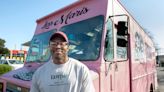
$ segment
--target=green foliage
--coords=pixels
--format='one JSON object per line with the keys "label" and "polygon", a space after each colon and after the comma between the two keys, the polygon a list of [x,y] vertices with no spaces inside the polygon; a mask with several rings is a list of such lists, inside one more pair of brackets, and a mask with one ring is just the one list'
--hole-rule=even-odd
{"label": "green foliage", "polygon": [[3,47],[1,48],[5,47],[4,42],[5,44],[5,40],[4,40],[0,38],[0,47]]}
{"label": "green foliage", "polygon": [[1,48],[0,46],[0,54],[9,54],[11,52],[6,48]]}
{"label": "green foliage", "polygon": [[0,64],[0,75],[1,75],[8,72],[12,70],[12,67],[8,65],[2,64]]}
{"label": "green foliage", "polygon": [[10,51],[6,48],[5,47],[5,43],[6,41],[0,38],[0,54],[10,54]]}

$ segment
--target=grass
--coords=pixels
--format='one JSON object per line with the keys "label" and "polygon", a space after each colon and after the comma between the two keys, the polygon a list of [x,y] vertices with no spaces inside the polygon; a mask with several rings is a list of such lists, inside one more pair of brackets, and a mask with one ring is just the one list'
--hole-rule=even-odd
{"label": "grass", "polygon": [[2,64],[0,64],[0,75],[1,75],[8,72],[12,70],[12,67],[8,65]]}

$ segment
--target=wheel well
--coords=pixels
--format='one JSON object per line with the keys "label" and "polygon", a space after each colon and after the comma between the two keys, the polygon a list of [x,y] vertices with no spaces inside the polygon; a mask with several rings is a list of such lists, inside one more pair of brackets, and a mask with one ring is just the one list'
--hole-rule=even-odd
{"label": "wheel well", "polygon": [[150,88],[150,92],[153,92],[154,91],[153,86],[153,84],[151,82]]}

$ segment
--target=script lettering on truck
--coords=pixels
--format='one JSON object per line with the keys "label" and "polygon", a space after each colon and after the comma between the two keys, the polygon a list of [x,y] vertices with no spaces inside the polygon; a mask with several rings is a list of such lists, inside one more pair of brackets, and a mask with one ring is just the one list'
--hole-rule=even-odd
{"label": "script lettering on truck", "polygon": [[63,24],[63,23],[67,24],[69,19],[71,19],[82,15],[87,13],[89,10],[87,7],[83,7],[82,9],[71,12],[73,11],[71,11],[66,15],[62,15],[59,19],[52,21],[46,21],[44,25],[42,25],[44,26],[40,28],[44,29],[49,29],[50,26],[55,26],[59,24]]}

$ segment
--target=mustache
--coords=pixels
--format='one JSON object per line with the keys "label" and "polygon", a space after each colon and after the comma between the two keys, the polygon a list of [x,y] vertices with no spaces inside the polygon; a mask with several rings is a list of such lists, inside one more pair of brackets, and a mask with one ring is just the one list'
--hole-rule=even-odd
{"label": "mustache", "polygon": [[57,48],[54,50],[49,51],[52,53],[52,54],[58,50],[64,51],[62,50],[65,50],[61,48]]}

